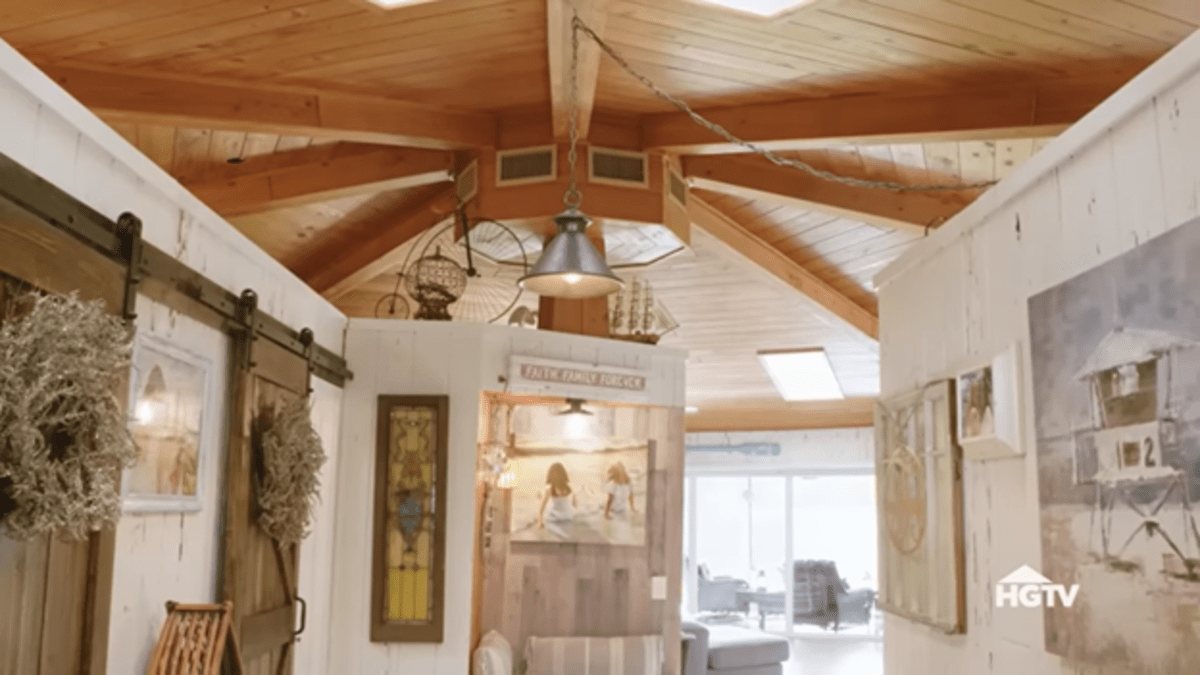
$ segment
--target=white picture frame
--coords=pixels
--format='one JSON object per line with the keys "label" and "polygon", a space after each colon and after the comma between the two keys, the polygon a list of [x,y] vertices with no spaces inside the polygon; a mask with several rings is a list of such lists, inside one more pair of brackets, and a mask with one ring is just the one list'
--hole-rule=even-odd
{"label": "white picture frame", "polygon": [[1000,459],[1022,455],[1024,451],[1020,436],[1021,391],[1020,382],[1020,342],[1013,342],[989,361],[977,363],[959,373],[955,380],[957,439],[966,460]]}
{"label": "white picture frame", "polygon": [[197,512],[202,510],[205,475],[205,433],[213,376],[211,360],[183,349],[157,336],[139,334],[135,342],[131,366],[128,409],[129,429],[137,449],[137,463],[124,471],[122,484],[123,510],[130,513],[152,513]]}

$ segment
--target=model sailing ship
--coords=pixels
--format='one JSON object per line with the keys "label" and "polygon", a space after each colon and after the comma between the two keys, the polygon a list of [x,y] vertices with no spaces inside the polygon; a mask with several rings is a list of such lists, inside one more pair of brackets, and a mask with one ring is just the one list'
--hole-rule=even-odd
{"label": "model sailing ship", "polygon": [[650,283],[634,277],[627,287],[609,296],[610,336],[619,339],[655,344],[665,335],[679,326],[663,305],[654,298]]}

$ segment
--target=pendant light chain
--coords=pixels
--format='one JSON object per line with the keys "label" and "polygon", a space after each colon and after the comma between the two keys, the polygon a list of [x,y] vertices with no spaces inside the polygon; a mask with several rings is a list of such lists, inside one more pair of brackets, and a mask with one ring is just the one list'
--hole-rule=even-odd
{"label": "pendant light chain", "polygon": [[765,158],[774,164],[800,170],[817,178],[850,186],[904,192],[928,192],[957,191],[988,188],[999,182],[994,180],[957,185],[913,185],[895,182],[868,180],[844,176],[820,169],[800,160],[783,157],[757,144],[740,139],[720,125],[701,116],[684,101],[663,90],[634,68],[576,15],[573,20],[572,40],[573,44],[571,107],[572,153],[571,190],[574,190],[574,175],[575,93],[577,83],[578,33],[583,32],[623,69],[661,99],[669,103],[684,113],[697,124],[716,134],[728,142],[742,147]]}
{"label": "pendant light chain", "polygon": [[582,196],[577,186],[576,170],[578,137],[578,72],[579,50],[579,31],[584,25],[576,13],[573,18],[571,35],[572,53],[569,77],[568,105],[569,147],[568,155],[569,171],[569,179],[568,188],[563,199],[565,206],[569,209],[577,209],[581,206]]}

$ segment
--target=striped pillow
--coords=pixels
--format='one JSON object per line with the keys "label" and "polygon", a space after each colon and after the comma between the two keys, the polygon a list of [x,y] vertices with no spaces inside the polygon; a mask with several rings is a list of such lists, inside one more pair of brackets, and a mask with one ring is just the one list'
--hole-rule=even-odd
{"label": "striped pillow", "polygon": [[526,646],[527,675],[658,675],[662,672],[663,656],[662,637],[658,635],[611,637],[530,637]]}
{"label": "striped pillow", "polygon": [[493,629],[483,636],[474,655],[474,662],[473,675],[513,675],[513,662],[511,646],[503,636]]}

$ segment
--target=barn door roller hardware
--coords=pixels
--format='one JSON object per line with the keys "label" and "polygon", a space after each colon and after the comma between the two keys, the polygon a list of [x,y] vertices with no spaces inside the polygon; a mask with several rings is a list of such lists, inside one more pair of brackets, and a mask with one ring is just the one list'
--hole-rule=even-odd
{"label": "barn door roller hardware", "polygon": [[[175,306],[198,320],[219,327],[232,334],[243,332],[246,327],[241,298],[141,238],[141,221],[131,213],[123,213],[115,223],[0,152],[0,197],[38,218],[70,234],[109,259],[124,267],[126,274],[123,314],[127,320],[132,320],[138,291]],[[253,336],[265,338],[311,363],[311,373],[340,387],[353,376],[342,356],[314,342],[306,346],[301,333],[259,310],[255,301],[252,324]]]}

